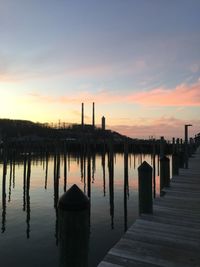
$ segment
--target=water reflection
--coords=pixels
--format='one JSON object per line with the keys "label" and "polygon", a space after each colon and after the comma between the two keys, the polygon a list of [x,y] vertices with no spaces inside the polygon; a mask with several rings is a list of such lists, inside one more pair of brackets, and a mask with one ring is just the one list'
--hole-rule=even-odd
{"label": "water reflection", "polygon": [[[107,224],[113,232],[112,242],[120,235],[120,231],[126,231],[132,222],[132,218],[137,216],[137,212],[134,212],[133,206],[137,208],[137,167],[144,158],[153,164],[155,172],[155,181],[157,181],[157,166],[156,162],[157,158],[155,154],[151,157],[146,155],[129,153],[127,144],[124,145],[124,154],[116,154],[111,140],[108,150],[104,149],[100,154],[96,154],[85,145],[80,154],[74,153],[69,154],[66,149],[62,155],[59,151],[59,148],[52,153],[48,152],[38,155],[25,151],[21,154],[10,157],[5,154],[2,156],[3,160],[0,165],[3,174],[1,187],[2,195],[2,219],[1,230],[2,234],[8,232],[15,227],[15,223],[7,213],[8,210],[12,212],[13,216],[18,213],[18,199],[20,201],[25,219],[22,214],[15,220],[24,221],[26,225],[25,231],[27,239],[35,239],[37,226],[39,229],[40,221],[45,220],[42,216],[43,211],[45,215],[50,212],[52,206],[54,214],[50,216],[49,224],[53,223],[54,242],[59,246],[58,219],[58,210],[57,206],[59,198],[73,183],[77,183],[91,201],[91,213],[89,217],[89,225],[91,225],[91,240],[94,238],[97,225],[101,223],[101,227],[105,232],[109,230]],[[42,232],[46,227],[46,223],[37,231],[42,237]],[[158,183],[155,183],[154,192],[157,190]],[[9,223],[9,231],[5,228],[7,223]],[[37,214],[37,224],[35,220]],[[7,168],[9,172],[7,177]],[[4,240],[0,242],[9,242]],[[90,254],[89,258],[93,257]],[[40,210],[40,213],[36,213]],[[109,214],[107,215],[107,209]]]}
{"label": "water reflection", "polygon": [[4,155],[3,170],[2,187],[2,225],[1,230],[3,234],[6,230],[6,182],[7,166],[7,155]]}
{"label": "water reflection", "polygon": [[[128,227],[127,222],[127,197],[129,197],[129,188],[128,171],[128,145],[129,144],[125,143],[124,148],[124,231],[126,232]],[[131,160],[130,163],[131,165]]]}
{"label": "water reflection", "polygon": [[30,237],[30,215],[31,211],[30,206],[30,186],[31,170],[31,154],[30,151],[28,155],[27,166],[26,183],[26,195],[25,193],[26,197],[26,222],[27,226],[26,231],[27,239],[31,238]]}
{"label": "water reflection", "polygon": [[114,229],[114,158],[113,145],[111,141],[109,148],[108,164],[109,176],[109,192],[110,208],[111,224],[111,229]]}

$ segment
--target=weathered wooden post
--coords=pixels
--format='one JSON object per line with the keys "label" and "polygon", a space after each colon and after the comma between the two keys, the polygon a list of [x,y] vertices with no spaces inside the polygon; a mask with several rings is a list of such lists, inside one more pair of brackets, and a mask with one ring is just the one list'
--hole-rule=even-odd
{"label": "weathered wooden post", "polygon": [[87,196],[74,184],[68,191],[63,194],[59,201],[58,206],[59,232],[59,241],[60,263],[60,267],[88,267],[88,258],[89,236],[89,220],[90,202]]}
{"label": "weathered wooden post", "polygon": [[152,190],[152,168],[145,160],[138,168],[138,178],[139,196],[139,213],[153,213],[153,209]]}
{"label": "weathered wooden post", "polygon": [[172,175],[179,175],[179,164],[180,166],[179,158],[179,154],[177,146],[180,144],[176,144],[176,145],[173,151],[172,158]]}
{"label": "weathered wooden post", "polygon": [[179,168],[180,164],[179,153],[179,139],[178,137],[175,144],[175,139],[174,142],[174,147],[172,155],[172,175],[179,175]]}
{"label": "weathered wooden post", "polygon": [[183,141],[184,140],[180,139],[180,144],[179,159],[179,166],[180,168],[184,168],[184,163],[185,161],[184,156]]}
{"label": "weathered wooden post", "polygon": [[152,161],[153,165],[153,191],[154,199],[156,196],[156,169],[155,165],[156,167],[155,158],[156,150],[155,143],[155,139],[153,139],[153,161],[152,159],[153,163]]}
{"label": "weathered wooden post", "polygon": [[184,126],[185,130],[185,167],[187,170],[188,166],[188,162],[189,152],[188,149],[189,151],[188,146],[188,127],[193,126],[191,124],[187,124]]}
{"label": "weathered wooden post", "polygon": [[175,151],[174,153],[173,151],[172,158],[172,175],[179,175],[179,154]]}
{"label": "weathered wooden post", "polygon": [[165,186],[169,186],[170,184],[170,162],[168,157],[164,156],[160,159],[160,195],[162,195],[162,190]]}
{"label": "weathered wooden post", "polygon": [[160,158],[162,158],[165,154],[165,140],[163,136],[161,136],[160,141]]}
{"label": "weathered wooden post", "polygon": [[173,136],[172,141],[172,155],[176,150],[175,138]]}

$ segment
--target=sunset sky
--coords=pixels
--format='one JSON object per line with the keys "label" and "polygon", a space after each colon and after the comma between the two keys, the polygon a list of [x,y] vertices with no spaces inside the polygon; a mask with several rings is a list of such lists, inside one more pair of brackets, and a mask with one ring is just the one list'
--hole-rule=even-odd
{"label": "sunset sky", "polygon": [[106,116],[106,123],[107,127],[133,137],[165,136],[169,138],[182,136],[184,124],[191,123],[190,136],[200,132],[200,0],[194,0],[26,0],[0,0],[0,118],[23,119],[42,122],[55,122],[59,120],[71,123],[80,123],[81,102],[85,103],[86,122],[91,123],[92,102],[96,102],[96,122],[100,123],[102,115]]}

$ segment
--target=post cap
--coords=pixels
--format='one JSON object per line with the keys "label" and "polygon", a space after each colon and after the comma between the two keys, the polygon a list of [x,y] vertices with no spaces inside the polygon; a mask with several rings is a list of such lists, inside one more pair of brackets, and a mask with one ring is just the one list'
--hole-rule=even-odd
{"label": "post cap", "polygon": [[152,167],[145,161],[138,167],[138,171],[142,171],[147,172],[152,170]]}
{"label": "post cap", "polygon": [[58,208],[63,210],[70,211],[78,211],[82,210],[87,209],[89,208],[90,204],[89,198],[84,194],[76,184],[74,184],[71,188],[60,197],[58,204]]}

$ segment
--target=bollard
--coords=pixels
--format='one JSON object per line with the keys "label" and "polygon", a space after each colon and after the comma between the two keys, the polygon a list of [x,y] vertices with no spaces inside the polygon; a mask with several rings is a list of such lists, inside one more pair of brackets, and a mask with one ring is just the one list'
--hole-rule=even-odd
{"label": "bollard", "polygon": [[153,209],[152,190],[152,168],[145,160],[138,168],[138,178],[139,196],[139,213],[153,213]]}
{"label": "bollard", "polygon": [[170,173],[169,158],[168,158],[165,156],[160,159],[160,195],[162,195],[162,190],[165,186],[169,186],[170,182]]}
{"label": "bollard", "polygon": [[179,175],[179,154],[175,152],[172,154],[172,175]]}
{"label": "bollard", "polygon": [[89,227],[90,223],[89,220],[90,202],[87,196],[74,184],[68,191],[63,194],[59,201],[58,206],[59,230],[59,241],[60,263],[60,267],[88,267],[88,258],[89,236]]}

